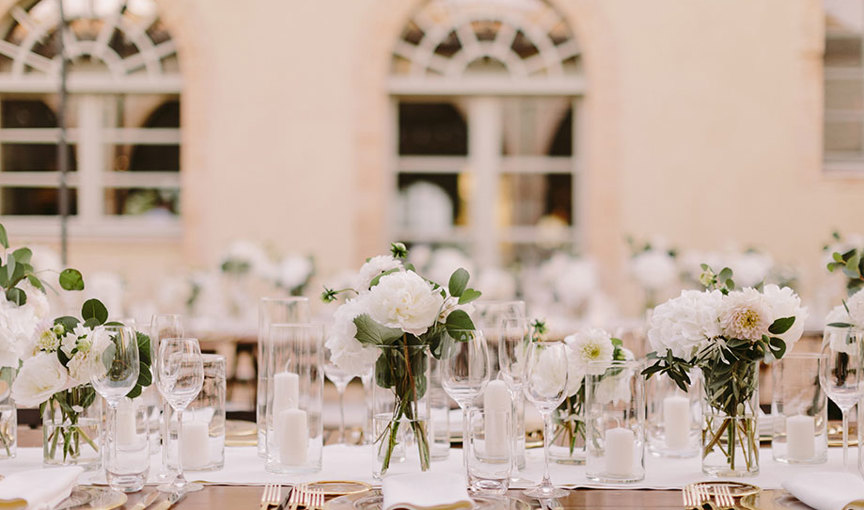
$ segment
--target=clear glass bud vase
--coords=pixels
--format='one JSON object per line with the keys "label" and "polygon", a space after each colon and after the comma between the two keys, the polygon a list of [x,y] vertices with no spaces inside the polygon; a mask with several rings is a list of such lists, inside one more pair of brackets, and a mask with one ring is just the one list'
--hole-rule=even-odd
{"label": "clear glass bud vase", "polygon": [[701,438],[702,469],[705,474],[721,477],[732,477],[755,476],[759,471],[759,435],[757,419],[759,407],[758,386],[758,362],[740,360],[729,364],[716,367],[710,371],[703,371],[702,433]]}
{"label": "clear glass bud vase", "polygon": [[78,465],[87,470],[98,470],[101,466],[101,453],[99,444],[102,430],[102,399],[89,384],[56,393],[42,405],[43,435],[43,465]]}

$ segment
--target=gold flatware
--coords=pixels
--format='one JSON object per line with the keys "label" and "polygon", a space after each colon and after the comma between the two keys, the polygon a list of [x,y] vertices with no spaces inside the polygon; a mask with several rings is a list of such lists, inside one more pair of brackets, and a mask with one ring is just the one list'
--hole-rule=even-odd
{"label": "gold flatware", "polygon": [[350,494],[356,494],[370,491],[373,487],[369,484],[364,482],[347,480],[326,480],[306,483],[302,485],[306,491],[317,490],[322,491],[325,496],[342,496]]}
{"label": "gold flatware", "polygon": [[307,503],[306,508],[309,510],[323,510],[324,506],[325,498],[324,491],[317,489],[309,489],[307,488],[305,492],[307,496]]}
{"label": "gold flatware", "polygon": [[301,487],[295,486],[292,490],[289,497],[287,504],[287,508],[290,510],[296,510],[301,503]]}
{"label": "gold flatware", "polygon": [[136,504],[132,506],[130,510],[143,510],[151,505],[159,496],[159,492],[155,489],[150,489],[152,490],[147,491],[143,496]]}
{"label": "gold flatware", "polygon": [[733,508],[735,504],[735,501],[731,493],[728,485],[718,485],[715,489],[715,501],[720,507],[729,508]]}
{"label": "gold flatware", "polygon": [[260,510],[268,510],[269,507],[279,505],[281,498],[281,485],[275,484],[267,484],[265,487],[260,500]]}
{"label": "gold flatware", "polygon": [[155,506],[154,506],[152,510],[167,510],[171,508],[175,504],[184,498],[186,494],[185,492],[171,493],[167,500],[164,500]]}

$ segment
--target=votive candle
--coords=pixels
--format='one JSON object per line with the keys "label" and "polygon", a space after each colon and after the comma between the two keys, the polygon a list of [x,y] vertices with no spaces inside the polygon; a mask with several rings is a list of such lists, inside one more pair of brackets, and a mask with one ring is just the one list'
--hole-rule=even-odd
{"label": "votive candle", "polygon": [[799,415],[795,415],[786,418],[787,454],[788,460],[799,461],[806,461],[812,459],[815,455],[815,420],[813,416]]}
{"label": "votive candle", "polygon": [[618,427],[607,430],[605,434],[605,451],[604,455],[605,469],[607,475],[624,477],[633,475],[635,439],[635,433],[630,429]]}

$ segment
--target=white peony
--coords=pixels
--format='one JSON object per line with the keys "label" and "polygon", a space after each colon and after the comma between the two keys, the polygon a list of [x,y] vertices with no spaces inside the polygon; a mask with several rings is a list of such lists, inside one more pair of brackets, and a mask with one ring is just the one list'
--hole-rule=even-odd
{"label": "white peony", "polygon": [[28,282],[23,282],[19,287],[27,296],[27,301],[24,305],[20,306],[6,300],[0,301],[0,367],[17,367],[20,359],[25,358],[36,341],[42,326],[49,313],[49,307],[47,298],[43,292],[35,288]]}
{"label": "white peony", "polygon": [[389,271],[402,268],[402,264],[400,260],[388,255],[380,255],[371,258],[361,267],[353,282],[353,288],[359,292],[368,290],[372,280],[383,273]]}
{"label": "white peony", "polygon": [[50,396],[69,387],[68,375],[66,370],[59,361],[55,354],[41,353],[24,362],[12,386],[12,396],[17,404],[28,407],[36,406],[47,400]]}
{"label": "white peony", "polygon": [[785,287],[781,288],[773,284],[769,284],[764,287],[763,294],[773,313],[773,320],[788,317],[795,317],[795,321],[788,331],[779,335],[773,335],[785,341],[787,352],[790,352],[794,345],[802,336],[807,315],[807,309],[801,306],[801,301],[798,295],[789,287]]}
{"label": "white peony", "polygon": [[361,344],[355,337],[357,332],[354,319],[358,316],[368,312],[362,296],[348,301],[338,307],[334,313],[332,325],[329,329],[325,345],[331,352],[331,360],[343,370],[354,376],[361,376],[367,373],[372,367],[381,353],[376,347]]}
{"label": "white peony", "polygon": [[656,249],[640,252],[632,258],[630,264],[630,268],[633,275],[643,288],[651,290],[661,290],[666,289],[675,284],[678,279],[678,272],[674,258],[667,252]]}
{"label": "white peony", "polygon": [[512,273],[499,268],[490,267],[481,271],[477,278],[476,288],[482,289],[484,299],[489,300],[499,300],[503,301],[515,299],[517,288],[516,280]]}
{"label": "white peony", "polygon": [[739,291],[733,291],[724,297],[720,309],[719,318],[723,335],[728,338],[744,339],[754,341],[761,339],[763,335],[768,334],[768,329],[773,321],[772,312],[768,303],[762,293],[752,288],[746,288]]}
{"label": "white peony", "polygon": [[87,337],[78,341],[78,349],[74,356],[70,359],[67,365],[70,379],[76,382],[76,384],[85,384],[90,382],[91,378],[99,375],[105,372],[106,368],[102,360],[102,355],[111,342],[109,333],[101,329],[97,329],[90,332]]}
{"label": "white peony", "polygon": [[629,400],[631,395],[630,382],[634,376],[628,369],[617,374],[604,377],[601,380],[596,386],[594,392],[595,401],[599,403],[606,403],[625,402]]}
{"label": "white peony", "polygon": [[421,277],[412,271],[407,271],[389,274],[382,277],[377,285],[370,290],[368,298],[369,313],[373,320],[388,327],[400,329],[408,333],[418,336],[426,332],[436,321],[443,304],[444,299],[439,292],[433,290],[432,286]]}
{"label": "white peony", "polygon": [[[598,286],[597,273],[593,264],[588,260],[566,257],[564,263],[556,262],[544,268],[544,276],[553,286],[555,294],[562,303],[571,308],[577,308],[584,304],[596,291]],[[554,267],[561,267],[559,272],[552,274],[548,271]]]}
{"label": "white peony", "polygon": [[[582,372],[594,375],[598,375],[602,373],[603,369],[597,372],[597,367],[589,368],[589,363],[595,361],[602,361],[607,362],[613,360],[614,347],[611,342],[611,335],[602,329],[592,328],[586,332],[582,332],[566,337],[565,342],[571,350],[577,364],[581,366]],[[568,353],[568,357],[572,353]]]}
{"label": "white peony", "polygon": [[242,272],[248,271],[249,273],[260,276],[265,276],[272,271],[272,263],[265,250],[255,243],[243,240],[237,240],[231,244],[222,260],[222,264],[228,263],[239,264],[246,266]]}
{"label": "white peony", "polygon": [[[570,389],[569,380],[569,359],[563,364],[556,356],[558,351],[554,349],[544,349],[539,354],[539,358],[532,373],[531,387],[534,392],[551,399],[559,395],[563,389]],[[578,391],[578,384],[576,388]]]}
{"label": "white peony", "polygon": [[680,296],[655,307],[648,325],[648,338],[652,349],[662,355],[671,350],[674,356],[688,360],[711,339],[720,335],[720,325],[718,319],[718,311],[724,295],[719,291],[706,291],[684,290]]}
{"label": "white peony", "polygon": [[845,301],[852,324],[860,328],[864,326],[864,291],[859,290]]}
{"label": "white peony", "polygon": [[[768,276],[774,264],[773,259],[769,255],[760,253],[753,251],[733,255],[729,258],[726,265],[733,271],[735,283],[737,287],[750,287],[755,286],[764,281]],[[714,268],[716,272],[723,268]]]}
{"label": "white peony", "polygon": [[425,272],[426,276],[432,281],[437,283],[446,287],[453,272],[462,267],[471,274],[474,274],[472,260],[461,251],[455,248],[441,248],[434,250],[430,259],[429,266]]}

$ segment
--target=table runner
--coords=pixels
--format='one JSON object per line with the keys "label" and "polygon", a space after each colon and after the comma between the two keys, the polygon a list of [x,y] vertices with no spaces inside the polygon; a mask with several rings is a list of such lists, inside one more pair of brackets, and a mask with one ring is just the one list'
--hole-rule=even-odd
{"label": "table runner", "polygon": [[[357,480],[379,485],[371,474],[373,463],[373,449],[369,446],[328,445],[324,447],[322,472],[303,475],[282,475],[265,472],[263,460],[258,457],[255,447],[229,447],[225,449],[225,466],[222,470],[209,472],[187,471],[187,479],[222,485],[261,485],[271,482],[284,484],[320,480]],[[551,464],[550,468],[553,484],[569,488],[666,489],[679,489],[688,483],[710,479],[701,472],[699,458],[667,459],[647,455],[646,460],[647,474],[644,481],[632,484],[606,485],[588,481],[585,477],[585,466]],[[766,489],[779,489],[784,480],[802,472],[813,471],[842,471],[842,449],[829,447],[829,462],[814,466],[785,464],[773,461],[770,449],[764,447],[760,452],[761,469],[759,476],[739,479]],[[0,461],[0,474],[6,475],[12,472],[42,467],[42,448],[18,448],[18,455],[16,459]],[[524,480],[510,488],[524,488],[532,485],[542,477],[543,457],[541,448],[527,451],[527,467],[519,476]],[[461,449],[452,449],[447,460],[432,462],[432,470],[439,472],[462,472]],[[81,483],[105,483],[103,472],[93,472],[82,475]],[[150,483],[155,483],[160,469],[160,455],[153,455],[151,459]],[[850,451],[849,471],[858,473],[854,466],[857,456],[857,448]]]}

